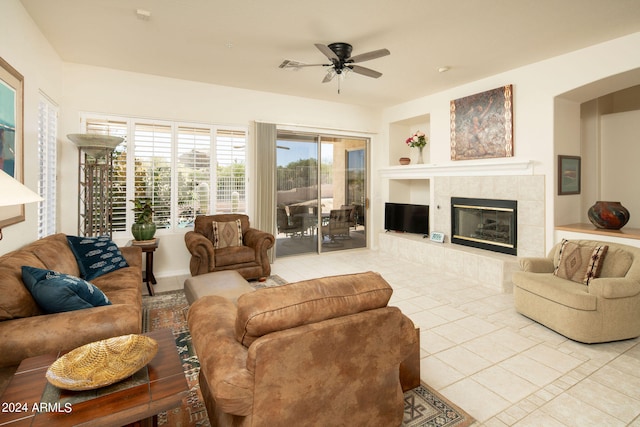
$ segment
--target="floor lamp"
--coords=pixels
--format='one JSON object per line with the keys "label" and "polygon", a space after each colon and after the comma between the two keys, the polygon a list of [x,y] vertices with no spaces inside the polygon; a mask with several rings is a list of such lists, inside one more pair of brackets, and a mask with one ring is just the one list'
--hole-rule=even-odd
{"label": "floor lamp", "polygon": [[[0,170],[0,206],[13,206],[27,203],[38,202],[44,200],[40,196],[2,170]],[[2,230],[0,227],[0,240],[2,240]]]}
{"label": "floor lamp", "polygon": [[112,232],[111,222],[112,218],[112,199],[111,188],[113,177],[113,151],[124,139],[120,137],[96,134],[70,134],[66,136],[79,148],[79,205],[78,230],[80,236],[100,236],[107,235],[111,236]]}

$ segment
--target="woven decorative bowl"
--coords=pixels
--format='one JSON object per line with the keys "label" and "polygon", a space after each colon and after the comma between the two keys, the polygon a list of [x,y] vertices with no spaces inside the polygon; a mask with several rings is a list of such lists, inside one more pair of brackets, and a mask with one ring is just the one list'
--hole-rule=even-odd
{"label": "woven decorative bowl", "polygon": [[82,390],[89,390],[113,384],[133,374],[150,362],[157,353],[158,349],[158,342],[146,336],[131,334],[112,338],[90,343],[72,350],[55,361],[46,372],[46,378],[53,385],[62,389],[77,391]]}

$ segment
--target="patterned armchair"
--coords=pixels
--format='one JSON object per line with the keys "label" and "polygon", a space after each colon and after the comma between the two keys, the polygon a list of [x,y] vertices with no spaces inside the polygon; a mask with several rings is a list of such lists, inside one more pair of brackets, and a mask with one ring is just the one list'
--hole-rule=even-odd
{"label": "patterned armchair", "polygon": [[193,276],[215,271],[228,270],[236,270],[246,279],[257,279],[266,277],[270,275],[271,269],[267,251],[273,246],[275,239],[273,235],[250,227],[248,215],[238,214],[219,214],[221,215],[200,216],[196,217],[194,230],[185,233],[185,243],[191,255],[190,270]]}

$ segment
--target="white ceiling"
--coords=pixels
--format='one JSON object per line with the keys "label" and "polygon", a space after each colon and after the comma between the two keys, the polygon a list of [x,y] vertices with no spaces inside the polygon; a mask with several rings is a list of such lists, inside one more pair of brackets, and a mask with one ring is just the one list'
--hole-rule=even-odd
{"label": "white ceiling", "polygon": [[[21,0],[26,10],[64,61],[250,89],[354,104],[384,107],[427,95],[551,57],[640,31],[640,0],[322,0]],[[314,47],[314,43],[328,44],[334,42],[346,42],[353,45],[353,55],[383,48],[390,49],[391,55],[361,64],[383,73],[382,77],[375,79],[351,73],[344,80],[339,95],[337,81],[321,84],[327,69],[312,66],[298,71],[277,68],[285,58],[308,63],[326,62],[326,58]],[[148,20],[138,19],[136,9],[143,9],[152,13]],[[438,67],[450,67],[449,72],[439,73]]]}

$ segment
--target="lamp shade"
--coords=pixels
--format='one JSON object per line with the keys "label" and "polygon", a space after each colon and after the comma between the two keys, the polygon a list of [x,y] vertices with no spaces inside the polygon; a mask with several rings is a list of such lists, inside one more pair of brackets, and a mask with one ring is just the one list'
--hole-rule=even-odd
{"label": "lamp shade", "polygon": [[0,170],[0,206],[8,206],[26,204],[24,203],[38,202],[44,200],[39,195],[12,177],[2,170]]}
{"label": "lamp shade", "polygon": [[97,134],[68,134],[67,136],[71,141],[75,143],[78,148],[96,159],[101,159],[105,157],[115,149],[120,143],[124,141],[124,138],[120,137]]}

